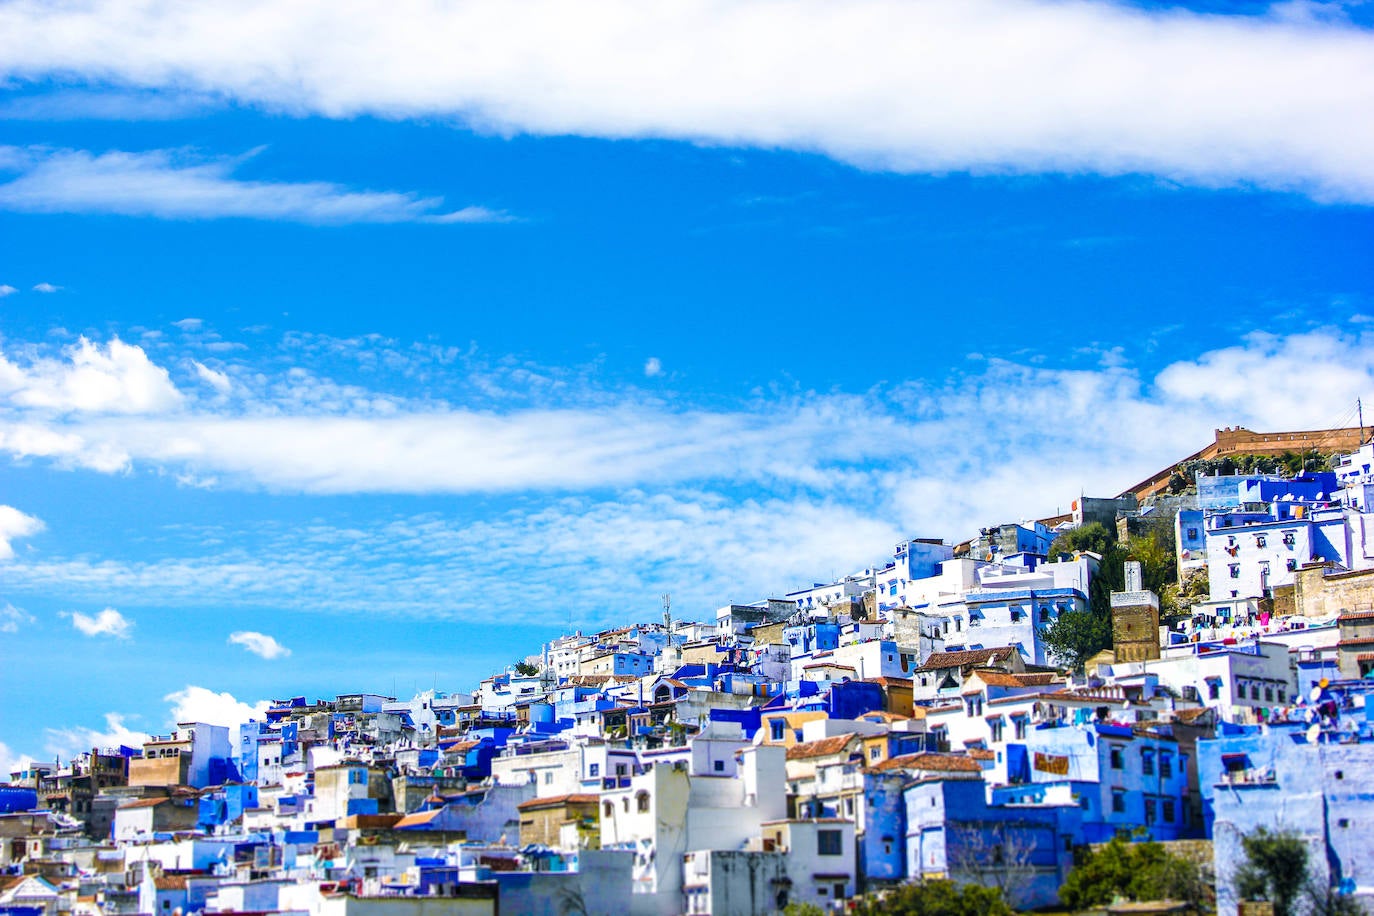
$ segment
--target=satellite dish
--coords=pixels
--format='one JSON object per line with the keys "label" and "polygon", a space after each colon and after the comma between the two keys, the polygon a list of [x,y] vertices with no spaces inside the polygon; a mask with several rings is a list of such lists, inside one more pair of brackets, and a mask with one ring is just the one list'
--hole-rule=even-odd
{"label": "satellite dish", "polygon": [[1322,686],[1317,685],[1313,687],[1309,694],[1309,699],[1314,702],[1320,700],[1323,690]]}
{"label": "satellite dish", "polygon": [[1320,724],[1314,723],[1306,730],[1306,737],[1309,743],[1315,744],[1318,740],[1321,732]]}

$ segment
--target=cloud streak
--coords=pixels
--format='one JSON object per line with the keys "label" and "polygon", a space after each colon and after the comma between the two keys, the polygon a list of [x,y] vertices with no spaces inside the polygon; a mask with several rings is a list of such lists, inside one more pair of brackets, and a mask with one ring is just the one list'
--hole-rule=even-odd
{"label": "cloud streak", "polygon": [[1079,0],[970,0],[955,4],[898,0],[750,0],[693,4],[645,4],[627,0],[592,0],[572,6],[548,0],[527,2],[518,18],[492,0],[443,4],[414,0],[384,9],[360,2],[280,4],[87,1],[61,5],[19,0],[0,6],[0,77],[29,80],[77,76],[93,86],[203,94],[297,114],[447,117],[484,130],[617,138],[664,137],[716,144],[817,151],[860,166],[912,171],[1145,173],[1192,184],[1296,189],[1327,200],[1374,201],[1374,34],[1334,18],[1293,17],[1282,4],[1263,16],[1228,16]]}
{"label": "cloud streak", "polygon": [[234,173],[250,157],[209,157],[185,150],[119,151],[96,153],[82,150],[0,147],[0,164],[19,174],[0,186],[0,209],[33,213],[88,213],[187,220],[242,218],[321,224],[381,223],[470,223],[510,221],[508,214],[476,206],[446,211],[442,198],[389,191],[357,191],[329,182],[288,182],[240,179]]}
{"label": "cloud streak", "polygon": [[270,660],[290,656],[292,651],[281,644],[272,636],[258,632],[248,631],[236,631],[229,636],[228,642],[233,645],[239,645],[247,651],[264,659]]}
{"label": "cloud streak", "polygon": [[[964,538],[983,525],[1057,513],[1079,492],[1109,495],[1204,444],[1217,426],[1240,424],[1259,430],[1320,427],[1374,386],[1374,336],[1324,330],[1288,336],[1258,334],[1144,376],[1115,357],[1092,369],[1052,369],[994,360],[941,384],[908,384],[860,395],[796,394],[716,410],[620,389],[567,395],[571,403],[501,410],[402,399],[318,377],[304,366],[291,366],[280,385],[245,362],[224,365],[244,386],[228,401],[186,401],[162,414],[54,414],[33,408],[0,408],[0,447],[21,458],[37,454],[14,446],[20,430],[34,443],[45,434],[57,463],[99,469],[115,454],[123,471],[166,473],[206,487],[271,489],[309,494],[399,493],[501,495],[509,509],[477,520],[439,515],[385,517],[360,530],[322,524],[197,533],[157,556],[91,558],[28,554],[5,565],[15,595],[62,591],[76,601],[118,601],[123,605],[264,607],[356,613],[429,613],[460,619],[483,613],[482,600],[518,577],[532,616],[563,605],[603,617],[666,590],[697,606],[758,597],[875,563],[907,535]],[[302,360],[356,345],[325,341],[292,350]],[[266,634],[244,632],[239,644],[273,652]],[[168,363],[189,375],[192,361],[175,357]],[[1313,392],[1322,392],[1321,414],[1314,416]]]}
{"label": "cloud streak", "polygon": [[71,618],[74,628],[87,637],[107,636],[119,639],[128,639],[134,626],[133,621],[125,617],[117,610],[107,607],[94,616],[78,612],[71,613]]}

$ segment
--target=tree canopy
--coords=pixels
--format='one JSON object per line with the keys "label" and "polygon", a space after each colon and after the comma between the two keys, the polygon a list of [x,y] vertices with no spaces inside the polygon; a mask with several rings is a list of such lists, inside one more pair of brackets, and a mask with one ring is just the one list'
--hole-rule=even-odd
{"label": "tree canopy", "polygon": [[1104,905],[1122,898],[1133,901],[1173,899],[1198,904],[1203,902],[1208,887],[1197,864],[1171,853],[1157,842],[1130,842],[1118,836],[1096,850],[1086,848],[1080,851],[1078,862],[1059,891],[1061,902],[1072,910]]}

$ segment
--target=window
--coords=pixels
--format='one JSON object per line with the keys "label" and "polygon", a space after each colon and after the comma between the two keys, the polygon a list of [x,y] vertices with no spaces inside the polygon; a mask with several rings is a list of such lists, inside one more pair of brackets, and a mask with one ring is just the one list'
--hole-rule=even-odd
{"label": "window", "polygon": [[1163,816],[1163,820],[1167,823],[1174,823],[1176,819],[1176,802],[1172,799],[1165,799],[1162,804]]}
{"label": "window", "polygon": [[1124,757],[1121,746],[1116,745],[1111,745],[1109,752],[1109,765],[1111,769],[1120,770],[1124,768]]}
{"label": "window", "polygon": [[783,719],[772,719],[770,722],[770,739],[774,741],[782,741],[784,736],[785,723]]}
{"label": "window", "polygon": [[1198,537],[1198,528],[1188,528],[1187,531],[1186,538],[1190,540],[1196,540]]}
{"label": "window", "polygon": [[1239,682],[1236,682],[1235,687],[1236,698],[1240,699],[1244,699],[1246,695],[1245,685]]}
{"label": "window", "polygon": [[1013,718],[1014,734],[1016,739],[1025,739],[1027,731],[1027,719],[1023,716],[1017,716]]}
{"label": "window", "polygon": [[1165,778],[1171,778],[1173,773],[1172,760],[1172,756],[1166,753],[1161,753],[1159,761],[1159,767],[1160,775]]}
{"label": "window", "polygon": [[1050,618],[1050,613],[1048,608],[1042,606],[1039,610],[1039,621],[1043,623],[1049,622]]}
{"label": "window", "polygon": [[1145,803],[1145,820],[1146,824],[1157,822],[1157,801],[1153,798],[1146,798]]}
{"label": "window", "polygon": [[1250,690],[1250,698],[1255,701],[1260,700],[1260,688],[1258,684],[1252,683]]}
{"label": "window", "polygon": [[713,772],[720,773],[724,772],[725,764],[723,760],[718,759],[713,762]]}
{"label": "window", "polygon": [[1274,698],[1272,685],[1265,685],[1264,690],[1264,698],[1266,702],[1272,702]]}
{"label": "window", "polygon": [[614,812],[613,804],[609,801],[603,802],[603,815],[608,818],[612,817]]}
{"label": "window", "polygon": [[648,792],[641,791],[636,794],[637,809],[639,813],[647,813],[650,809],[650,798]]}
{"label": "window", "polygon": [[1141,755],[1141,762],[1142,774],[1147,776],[1154,775],[1154,752],[1148,749],[1143,749]]}
{"label": "window", "polygon": [[551,785],[553,782],[553,771],[550,770],[543,773],[543,781],[544,785]]}
{"label": "window", "polygon": [[991,741],[995,743],[1003,741],[1004,722],[1001,716],[993,719],[989,720],[989,724],[991,735]]}
{"label": "window", "polygon": [[1229,564],[1229,572],[1230,578],[1237,579],[1240,577],[1240,564]]}
{"label": "window", "polygon": [[1277,700],[1280,704],[1285,702],[1285,688],[1281,686],[1278,687],[1276,692]]}
{"label": "window", "polygon": [[594,777],[599,776],[600,765],[597,763],[591,763],[589,766],[589,776]]}
{"label": "window", "polygon": [[1220,680],[1208,680],[1208,691],[1209,699],[1216,700],[1220,699],[1220,691],[1222,684]]}
{"label": "window", "polygon": [[1266,539],[1264,535],[1256,535],[1256,546],[1261,548],[1266,546]]}
{"label": "window", "polygon": [[874,761],[879,760],[882,752],[881,746],[874,745],[876,746],[871,747],[869,751],[869,758]]}
{"label": "window", "polygon": [[819,855],[837,856],[842,854],[842,834],[841,830],[824,829],[817,832],[817,840],[818,846],[817,851]]}
{"label": "window", "polygon": [[1113,813],[1125,813],[1125,794],[1124,790],[1114,789],[1112,793],[1111,809]]}
{"label": "window", "polygon": [[615,776],[623,776],[627,775],[627,765],[623,763],[617,763],[615,766]]}

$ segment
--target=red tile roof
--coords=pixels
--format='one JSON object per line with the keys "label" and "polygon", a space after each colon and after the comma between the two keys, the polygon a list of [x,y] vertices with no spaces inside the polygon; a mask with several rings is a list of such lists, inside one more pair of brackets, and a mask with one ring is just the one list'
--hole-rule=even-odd
{"label": "red tile roof", "polygon": [[976,665],[988,665],[996,661],[1007,659],[1018,651],[1013,647],[993,647],[995,648],[934,653],[916,671],[934,671],[957,667],[961,668]]}
{"label": "red tile roof", "polygon": [[894,757],[875,765],[869,769],[876,771],[907,770],[943,772],[967,772],[982,773],[982,768],[977,761],[966,755],[922,752]]}
{"label": "red tile roof", "polygon": [[810,742],[795,745],[787,750],[787,760],[806,759],[843,753],[858,736],[852,733],[847,733]]}

